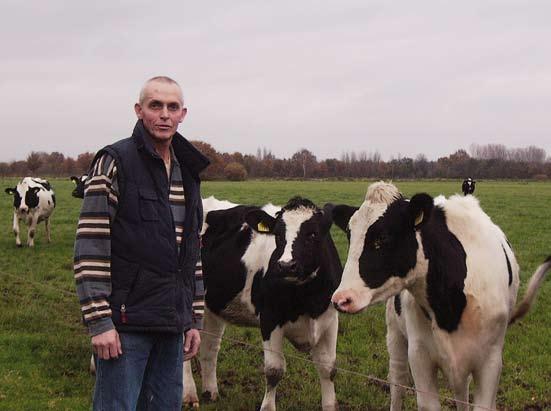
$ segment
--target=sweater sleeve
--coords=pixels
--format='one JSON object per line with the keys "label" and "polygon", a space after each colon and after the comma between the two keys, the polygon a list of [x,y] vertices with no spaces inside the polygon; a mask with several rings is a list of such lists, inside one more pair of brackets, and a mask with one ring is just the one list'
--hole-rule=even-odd
{"label": "sweater sleeve", "polygon": [[92,337],[115,328],[111,319],[111,311],[107,298],[111,293],[111,226],[117,210],[118,199],[117,169],[114,159],[108,154],[103,154],[94,164],[85,184],[85,193],[78,223],[74,252],[74,275],[83,321]]}
{"label": "sweater sleeve", "polygon": [[203,321],[205,293],[204,288],[202,266],[201,257],[199,256],[195,271],[195,294],[193,300],[193,315],[192,328],[200,330],[202,329]]}

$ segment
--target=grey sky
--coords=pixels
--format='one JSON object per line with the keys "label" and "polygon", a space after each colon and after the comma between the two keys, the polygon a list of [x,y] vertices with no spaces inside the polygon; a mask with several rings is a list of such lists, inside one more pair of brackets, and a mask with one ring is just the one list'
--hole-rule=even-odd
{"label": "grey sky", "polygon": [[24,159],[30,151],[59,151],[72,156],[85,151],[94,151],[113,141],[128,136],[135,121],[133,106],[143,82],[153,75],[166,74],[181,82],[189,112],[179,131],[188,138],[205,140],[220,151],[255,153],[258,147],[265,147],[280,157],[288,157],[304,146],[320,158],[339,157],[343,151],[379,151],[385,159],[424,153],[432,160],[474,143],[502,143],[510,147],[540,146],[551,154],[551,1],[281,1],[184,1],[164,2],[142,1],[2,1],[0,17],[0,161]]}

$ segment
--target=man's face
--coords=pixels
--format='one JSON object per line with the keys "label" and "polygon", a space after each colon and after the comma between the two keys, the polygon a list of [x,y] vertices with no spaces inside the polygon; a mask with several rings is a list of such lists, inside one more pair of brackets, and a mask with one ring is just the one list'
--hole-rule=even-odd
{"label": "man's face", "polygon": [[183,107],[183,100],[181,91],[178,85],[157,81],[153,81],[146,85],[143,102],[135,104],[135,111],[138,118],[142,120],[145,127],[154,139],[164,141],[170,140],[176,132],[179,124],[182,122],[188,110]]}

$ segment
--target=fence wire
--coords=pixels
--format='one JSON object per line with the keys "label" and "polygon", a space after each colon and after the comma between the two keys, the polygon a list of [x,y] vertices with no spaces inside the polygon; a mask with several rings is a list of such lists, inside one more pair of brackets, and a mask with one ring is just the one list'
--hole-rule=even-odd
{"label": "fence wire", "polygon": [[[487,407],[435,393],[418,389],[414,387],[391,382],[387,380],[367,374],[339,367],[334,367],[338,372],[363,378],[369,381],[374,382],[380,385],[395,386],[404,389],[407,394],[412,395],[419,393],[434,397],[447,403],[472,407],[476,407],[481,410],[498,411],[497,409]],[[201,334],[205,335],[209,335],[219,339],[244,346],[255,350],[271,352],[288,358],[292,358],[315,365],[330,366],[334,364],[326,364],[309,359],[299,355],[286,353],[265,348],[261,346],[244,341],[216,334],[201,330]],[[77,298],[75,291],[66,290],[47,284],[42,283],[22,277],[18,275],[2,272],[0,274],[14,278],[20,281],[26,282],[39,288],[48,289],[62,294],[73,299]]]}

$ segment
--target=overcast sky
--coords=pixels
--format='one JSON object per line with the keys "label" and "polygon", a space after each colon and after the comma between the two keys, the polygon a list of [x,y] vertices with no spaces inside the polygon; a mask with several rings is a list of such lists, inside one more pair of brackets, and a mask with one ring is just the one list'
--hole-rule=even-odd
{"label": "overcast sky", "polygon": [[181,83],[189,113],[179,130],[186,138],[207,141],[219,151],[253,153],[262,146],[280,157],[288,157],[301,148],[308,148],[320,159],[339,156],[346,151],[379,152],[385,160],[424,153],[430,160],[476,144],[501,143],[511,148],[536,145],[551,153],[551,1],[465,1],[234,1],[114,1],[2,0],[0,8],[0,161],[24,159],[30,151],[60,151],[71,156],[90,151],[129,135],[135,121],[133,106],[144,81],[153,75],[167,74]]}

